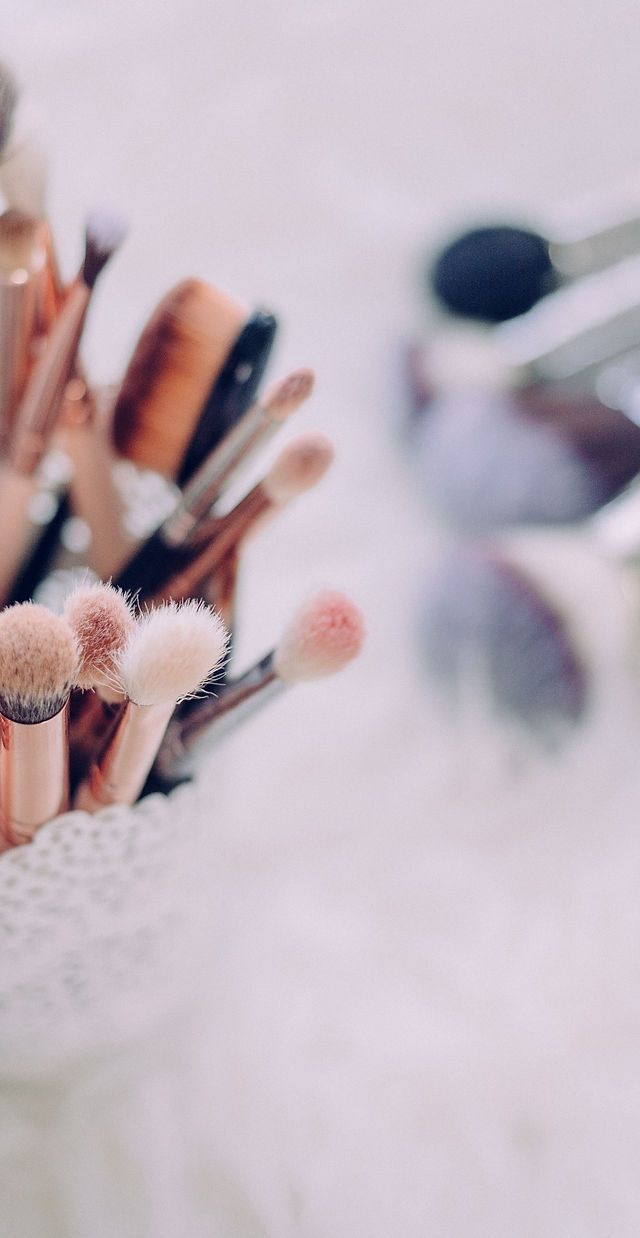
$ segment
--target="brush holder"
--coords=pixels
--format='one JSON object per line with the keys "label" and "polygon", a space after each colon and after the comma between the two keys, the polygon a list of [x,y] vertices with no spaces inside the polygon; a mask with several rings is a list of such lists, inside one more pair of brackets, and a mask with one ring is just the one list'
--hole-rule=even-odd
{"label": "brush holder", "polygon": [[0,855],[0,1077],[48,1074],[82,1058],[143,1038],[194,1003],[210,946],[209,903],[207,896],[207,839],[211,837],[210,803],[197,784],[188,784],[169,796],[151,795],[133,808],[113,805],[94,816],[72,811],[43,826],[31,843]]}

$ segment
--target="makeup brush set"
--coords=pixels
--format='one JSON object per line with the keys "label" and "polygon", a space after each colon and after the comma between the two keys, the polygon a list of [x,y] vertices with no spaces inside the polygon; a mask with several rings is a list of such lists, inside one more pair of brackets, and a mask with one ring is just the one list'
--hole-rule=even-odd
{"label": "makeup brush set", "polygon": [[423,495],[455,544],[428,578],[420,611],[420,641],[424,659],[435,678],[457,693],[470,664],[482,665],[493,707],[536,733],[547,734],[577,723],[588,699],[589,669],[578,652],[569,617],[555,605],[554,590],[522,568],[511,540],[531,531],[548,530],[550,582],[553,578],[553,532],[580,535],[591,543],[597,556],[623,545],[626,558],[637,556],[640,534],[636,505],[627,501],[640,470],[640,185],[631,184],[562,210],[539,231],[519,225],[493,224],[462,232],[429,259],[425,270],[431,321],[426,341],[409,345],[403,356],[405,435]]}
{"label": "makeup brush set", "polygon": [[[83,370],[78,350],[96,283],[126,234],[122,219],[109,212],[95,212],[87,219],[84,256],[75,280],[62,283],[44,207],[45,168],[43,151],[10,70],[0,70],[0,188],[6,208],[0,218],[0,519],[3,531],[0,559],[0,849],[31,841],[39,827],[72,807],[94,813],[111,804],[133,805],[144,792],[169,791],[193,777],[195,753],[217,741],[247,714],[288,685],[334,673],[357,654],[363,635],[361,615],[348,598],[327,590],[303,606],[288,625],[276,649],[240,676],[229,676],[238,572],[244,545],[264,524],[320,480],[332,462],[333,448],[322,434],[305,433],[287,443],[257,483],[230,506],[226,496],[231,483],[241,484],[243,468],[312,393],[315,378],[309,369],[296,370],[262,394],[259,390],[278,326],[274,314],[262,308],[250,314],[232,297],[200,279],[185,279],[164,295],[136,344],[122,382],[111,392],[93,390]],[[155,477],[162,499],[156,518],[149,511],[144,537],[128,519],[128,501],[118,480],[118,462],[140,479]],[[87,570],[78,573],[74,544],[84,547]]]}

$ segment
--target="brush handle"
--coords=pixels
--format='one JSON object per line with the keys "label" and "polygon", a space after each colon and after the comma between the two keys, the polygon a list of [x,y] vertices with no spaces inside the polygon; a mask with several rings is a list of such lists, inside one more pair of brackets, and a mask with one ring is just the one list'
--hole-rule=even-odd
{"label": "brush handle", "polygon": [[168,546],[160,528],[147,539],[129,561],[120,570],[114,582],[115,586],[127,592],[138,594],[141,602],[147,601],[163,589],[168,581],[181,575],[198,553],[190,546]]}
{"label": "brush handle", "polygon": [[265,310],[257,310],[247,322],[234,343],[204,405],[190,443],[185,454],[177,479],[179,485],[184,486],[207,455],[220,442],[253,402],[272,350],[278,324],[274,315]]}
{"label": "brush handle", "polygon": [[0,717],[0,831],[9,846],[29,842],[38,828],[64,811],[68,805],[68,775],[67,766],[68,752],[67,729],[68,708],[66,704],[58,714],[44,722],[35,724],[21,724]]}
{"label": "brush handle", "polygon": [[147,706],[139,706],[129,700],[104,751],[76,792],[73,807],[94,813],[104,806],[116,803],[133,804],[140,794],[155,758],[175,705],[174,701]]}

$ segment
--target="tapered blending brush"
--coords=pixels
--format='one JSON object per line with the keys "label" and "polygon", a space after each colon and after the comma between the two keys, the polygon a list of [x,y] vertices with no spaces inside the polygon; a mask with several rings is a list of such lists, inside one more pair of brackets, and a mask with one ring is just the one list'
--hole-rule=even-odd
{"label": "tapered blending brush", "polygon": [[28,507],[36,486],[35,473],[49,444],[61,412],[65,386],[70,376],[94,287],[100,273],[123,239],[124,227],[120,218],[102,213],[91,216],[87,224],[85,254],[81,270],[65,299],[64,305],[31,372],[24,394],[17,409],[9,459],[0,484],[0,515],[5,533],[5,548],[0,564],[0,597],[6,597],[29,543]]}
{"label": "tapered blending brush", "polygon": [[41,326],[41,312],[46,251],[42,226],[38,220],[12,209],[0,215],[0,435],[5,444],[34,358],[34,345]]}
{"label": "tapered blending brush", "polygon": [[188,716],[171,722],[153,772],[161,784],[174,784],[189,777],[190,758],[200,746],[210,748],[256,711],[291,686],[335,674],[357,656],[363,644],[365,632],[362,614],[353,602],[337,591],[325,590],[300,608],[285,630],[277,647],[241,676],[225,685],[216,696],[193,703]]}
{"label": "tapered blending brush", "polygon": [[180,282],[163,297],[140,336],[124,377],[113,411],[112,433],[115,450],[143,468],[152,469],[171,479],[178,474],[204,405],[246,318],[245,309],[225,293],[198,279],[187,279]]}
{"label": "tapered blending brush", "polygon": [[66,621],[43,607],[28,603],[6,609],[0,615],[0,724],[2,743],[0,749],[0,828],[7,845],[16,845],[30,840],[41,825],[66,809],[68,798],[67,704],[79,663],[79,651],[75,637]]}
{"label": "tapered blending brush", "polygon": [[199,690],[217,670],[224,656],[226,645],[226,632],[216,612],[200,603],[188,602],[181,605],[169,604],[148,612],[141,618],[123,650],[118,666],[119,680],[127,701],[114,731],[101,755],[77,790],[74,800],[74,806],[92,812],[110,803],[133,804],[142,789],[175,706],[179,700]]}
{"label": "tapered blending brush", "polygon": [[194,519],[195,513],[207,511],[208,503],[199,506],[202,496],[200,490],[186,491],[183,501],[136,554],[118,575],[115,584],[126,591],[139,591],[142,601],[192,595],[181,589],[195,588],[209,576],[261,519],[317,483],[325,473],[333,459],[333,447],[323,435],[307,434],[292,441],[280,454],[266,476],[226,516]]}
{"label": "tapered blending brush", "polygon": [[253,313],[238,335],[206,400],[177,475],[177,481],[182,486],[186,484],[207,454],[223,440],[251,405],[255,397],[270,356],[278,326],[275,316],[269,311],[260,309]]}
{"label": "tapered blending brush", "polygon": [[82,585],[73,590],[65,602],[64,616],[76,638],[80,659],[74,686],[83,692],[73,695],[71,704],[69,734],[71,785],[85,773],[115,724],[118,713],[124,704],[124,697],[119,682],[117,666],[125,645],[134,632],[136,622],[127,597],[112,586],[100,583],[92,585]]}

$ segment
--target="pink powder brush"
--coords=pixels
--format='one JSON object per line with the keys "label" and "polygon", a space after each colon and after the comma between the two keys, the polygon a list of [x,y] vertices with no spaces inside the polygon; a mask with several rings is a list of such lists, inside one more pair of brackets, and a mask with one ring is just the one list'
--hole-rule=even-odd
{"label": "pink powder brush", "polygon": [[33,369],[17,411],[9,458],[0,487],[0,516],[5,538],[4,550],[0,563],[0,597],[6,597],[32,539],[28,508],[36,487],[36,471],[48,447],[61,412],[65,387],[71,373],[94,287],[100,273],[123,239],[124,229],[120,219],[104,214],[95,214],[87,222],[85,256],[81,270],[65,299],[64,305],[53,325],[44,348]]}
{"label": "pink powder brush", "polygon": [[76,638],[80,655],[79,669],[75,681],[75,687],[83,692],[72,695],[69,732],[71,785],[84,775],[115,725],[118,715],[124,704],[124,696],[118,686],[117,668],[119,659],[128,640],[135,630],[136,622],[128,599],[122,592],[107,584],[97,583],[76,588],[67,598],[64,609],[64,616]]}
{"label": "pink powder brush", "polygon": [[198,597],[206,583],[229,555],[269,517],[282,509],[291,501],[318,483],[333,462],[333,446],[323,434],[309,433],[294,440],[284,448],[263,480],[253,487],[233,509],[223,516],[210,518],[198,525],[194,540],[183,553],[183,561],[154,593],[152,600],[156,602],[171,598]]}
{"label": "pink powder brush", "polygon": [[191,756],[201,747],[209,750],[247,718],[294,684],[334,675],[359,654],[365,635],[363,616],[356,605],[341,593],[328,590],[317,595],[299,609],[285,630],[277,647],[242,675],[224,686],[217,696],[194,703],[187,717],[175,719],[169,727],[154,767],[154,779],[164,790],[190,778]]}
{"label": "pink powder brush", "polygon": [[0,614],[0,826],[5,848],[30,841],[37,829],[68,807],[68,755],[67,732],[68,702],[79,664],[79,651],[75,637],[66,621],[43,607],[31,602],[8,608]]}
{"label": "pink powder brush", "polygon": [[143,787],[177,702],[198,691],[214,674],[222,662],[226,648],[226,631],[217,614],[203,603],[187,602],[181,604],[170,603],[151,610],[142,616],[118,659],[119,682],[127,700],[114,730],[100,756],[76,791],[74,806],[92,813],[111,803],[134,803]]}

